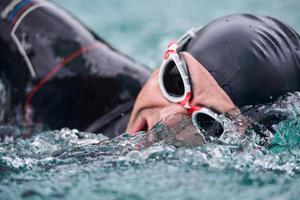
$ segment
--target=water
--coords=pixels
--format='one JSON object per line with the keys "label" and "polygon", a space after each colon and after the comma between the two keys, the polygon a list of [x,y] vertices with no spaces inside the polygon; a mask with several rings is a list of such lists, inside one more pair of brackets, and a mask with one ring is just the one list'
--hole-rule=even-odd
{"label": "water", "polygon": [[[300,93],[295,93],[270,105],[263,105],[252,110],[265,117],[269,111],[283,112],[287,116],[285,120],[272,126],[275,132],[269,145],[261,147],[256,144],[261,140],[254,132],[247,137],[238,138],[232,122],[225,119],[226,133],[221,139],[195,148],[187,147],[175,148],[171,142],[160,141],[143,149],[140,144],[145,138],[145,133],[140,133],[136,136],[130,136],[126,133],[112,140],[100,134],[82,133],[75,130],[65,129],[38,133],[27,139],[20,138],[21,131],[18,127],[0,126],[0,200],[15,199],[168,199],[241,199],[245,200],[272,199],[281,199],[299,200],[300,193]],[[230,3],[223,1],[204,1],[192,0],[187,3],[183,1],[157,0],[148,1],[132,0],[124,1],[120,0],[56,1],[66,7],[105,39],[137,60],[153,68],[160,62],[163,49],[170,38],[176,38],[192,26],[202,26],[216,17],[235,12],[248,12],[275,16],[289,23],[299,31],[299,4],[296,0],[278,1],[235,1]]]}
{"label": "water", "polygon": [[[0,199],[142,199],[259,199],[299,199],[300,195],[300,102],[300,93],[295,93],[271,105],[258,107],[254,109],[263,113],[274,111],[285,111],[289,116],[283,121],[273,126],[276,132],[270,145],[263,147],[257,145],[255,137],[237,137],[232,121],[224,118],[226,134],[218,140],[195,148],[185,147],[175,148],[170,142],[160,141],[146,148],[141,147],[141,143],[145,138],[145,134],[142,132],[135,136],[130,136],[126,133],[112,140],[100,134],[82,133],[75,130],[66,129],[39,133],[25,140],[18,137],[18,130],[11,131],[12,127],[5,127],[10,131],[16,133],[16,137],[6,138],[0,145]],[[0,129],[5,130],[4,125]]]}
{"label": "water", "polygon": [[261,15],[268,15],[273,16],[286,22],[300,32],[300,2],[297,0],[287,0],[283,1],[277,0],[234,0],[230,1],[218,0],[190,0],[186,1],[180,0],[104,0],[91,0],[87,1],[81,0],[54,0],[58,3],[73,13],[87,25],[115,47],[128,54],[137,60],[147,65],[151,68],[157,67],[161,61],[163,52],[167,44],[170,39],[176,39],[191,27],[203,26],[215,18],[234,13],[251,13]]}

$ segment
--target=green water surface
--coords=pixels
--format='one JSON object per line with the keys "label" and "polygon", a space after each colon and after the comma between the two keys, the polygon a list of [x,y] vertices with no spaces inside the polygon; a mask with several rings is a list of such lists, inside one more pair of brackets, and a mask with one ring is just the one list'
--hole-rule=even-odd
{"label": "green water surface", "polygon": [[198,27],[203,26],[216,18],[235,13],[248,13],[260,15],[269,15],[277,18],[287,23],[300,32],[300,0],[208,0],[118,0],[54,0],[67,9],[97,33],[114,46],[137,60],[145,64],[151,68],[157,67],[161,61],[163,52],[169,40],[176,39],[189,29],[194,26]]}
{"label": "green water surface", "polygon": [[[237,138],[231,122],[227,120],[225,124],[225,132],[220,139],[212,143],[193,148],[187,147],[176,148],[170,144],[165,144],[163,140],[147,148],[138,149],[138,145],[143,139],[144,131],[135,136],[130,136],[126,133],[112,140],[100,134],[82,133],[75,130],[65,129],[39,133],[26,140],[19,138],[14,140],[7,138],[0,143],[0,199],[83,199],[129,199],[141,199],[145,200],[156,199],[217,199],[235,199],[239,200],[276,199],[298,200],[300,196],[300,119],[297,113],[300,109],[300,94],[296,93],[267,108],[270,110],[284,110],[289,112],[289,118],[274,126],[276,131],[271,144],[265,147],[258,146],[254,137]],[[0,126],[1,131],[20,132],[17,127]]]}

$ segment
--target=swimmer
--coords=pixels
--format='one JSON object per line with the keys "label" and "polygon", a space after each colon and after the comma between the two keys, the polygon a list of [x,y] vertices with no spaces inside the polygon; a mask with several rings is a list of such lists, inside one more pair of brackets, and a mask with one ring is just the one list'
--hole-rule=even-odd
{"label": "swimmer", "polygon": [[[150,130],[158,123],[164,125],[171,130],[189,115],[191,116],[195,110],[190,109],[195,107],[206,108],[218,114],[224,114],[234,120],[242,121],[241,132],[251,125],[251,119],[241,114],[240,108],[247,105],[254,105],[274,101],[278,97],[286,93],[300,90],[300,37],[290,26],[272,17],[258,16],[247,14],[234,14],[217,19],[200,29],[195,29],[177,43],[169,45],[165,54],[165,60],[160,68],[155,70],[139,94],[137,99],[126,132],[133,133]],[[200,144],[205,142],[205,133],[198,130],[185,128],[190,131],[177,132],[171,137],[165,138],[179,144]],[[146,143],[151,143],[164,138],[149,131]],[[186,78],[191,83],[189,87]],[[173,59],[169,58],[171,53]]]}
{"label": "swimmer", "polygon": [[56,129],[67,127],[97,133],[105,133],[108,137],[113,137],[125,131],[133,105],[135,99],[142,86],[149,77],[149,73],[147,69],[113,48],[73,17],[62,9],[50,2],[41,0],[0,0],[0,56],[0,120],[1,124],[8,124],[16,126],[30,128],[29,133],[35,130]]}
{"label": "swimmer", "polygon": [[[175,125],[179,121],[185,119],[188,113],[186,109],[169,101],[161,92],[158,82],[158,70],[155,71],[142,90],[136,101],[129,124],[127,124],[136,96],[149,76],[149,71],[126,56],[116,50],[60,8],[47,1],[37,0],[2,0],[0,4],[0,45],[1,61],[0,76],[1,111],[0,120],[1,124],[10,124],[18,126],[33,127],[42,130],[47,126],[51,129],[59,129],[63,127],[77,128],[81,131],[101,132],[113,137],[123,132],[127,126],[127,131],[132,133],[151,128],[158,122]],[[179,53],[186,61],[192,85],[191,105],[208,108],[216,113],[227,113],[231,116],[239,116],[239,108],[245,105],[267,102],[270,97],[275,98],[287,92],[299,90],[298,69],[298,58],[299,36],[287,25],[275,19],[266,17],[258,17],[250,15],[233,15],[218,19],[199,30],[185,44]]]}

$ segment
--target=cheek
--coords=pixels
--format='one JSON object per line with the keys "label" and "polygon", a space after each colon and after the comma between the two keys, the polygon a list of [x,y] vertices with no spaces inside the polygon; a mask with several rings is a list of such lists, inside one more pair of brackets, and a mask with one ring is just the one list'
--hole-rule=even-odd
{"label": "cheek", "polygon": [[148,101],[152,100],[152,101],[163,97],[160,90],[159,85],[157,80],[153,78],[152,78],[147,81],[147,82],[143,87],[138,96],[138,99],[144,101]]}

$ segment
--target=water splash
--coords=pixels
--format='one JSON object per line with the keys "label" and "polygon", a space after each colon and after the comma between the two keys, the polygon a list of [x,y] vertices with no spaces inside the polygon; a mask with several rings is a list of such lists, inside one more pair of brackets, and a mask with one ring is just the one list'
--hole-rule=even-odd
{"label": "water splash", "polygon": [[[271,105],[256,107],[255,109],[262,113],[269,113],[274,110],[288,113],[288,117],[274,126],[274,137],[270,145],[263,147],[257,144],[257,138],[252,136],[238,137],[233,125],[230,120],[224,118],[226,133],[220,138],[209,144],[205,144],[195,148],[184,147],[176,148],[170,142],[159,141],[146,148],[141,148],[140,143],[145,140],[145,133],[141,132],[135,136],[131,136],[125,133],[118,137],[111,140],[101,134],[83,133],[76,130],[65,129],[54,131],[48,131],[37,134],[25,140],[17,137],[4,143],[0,143],[0,196],[4,199],[116,199],[195,199],[203,198],[214,199],[226,198],[235,199],[266,199],[276,197],[282,199],[297,199],[300,194],[299,190],[300,162],[299,118],[298,113],[300,106],[298,102],[300,95],[296,93],[283,98]],[[3,126],[1,130],[15,131],[19,130]]]}

